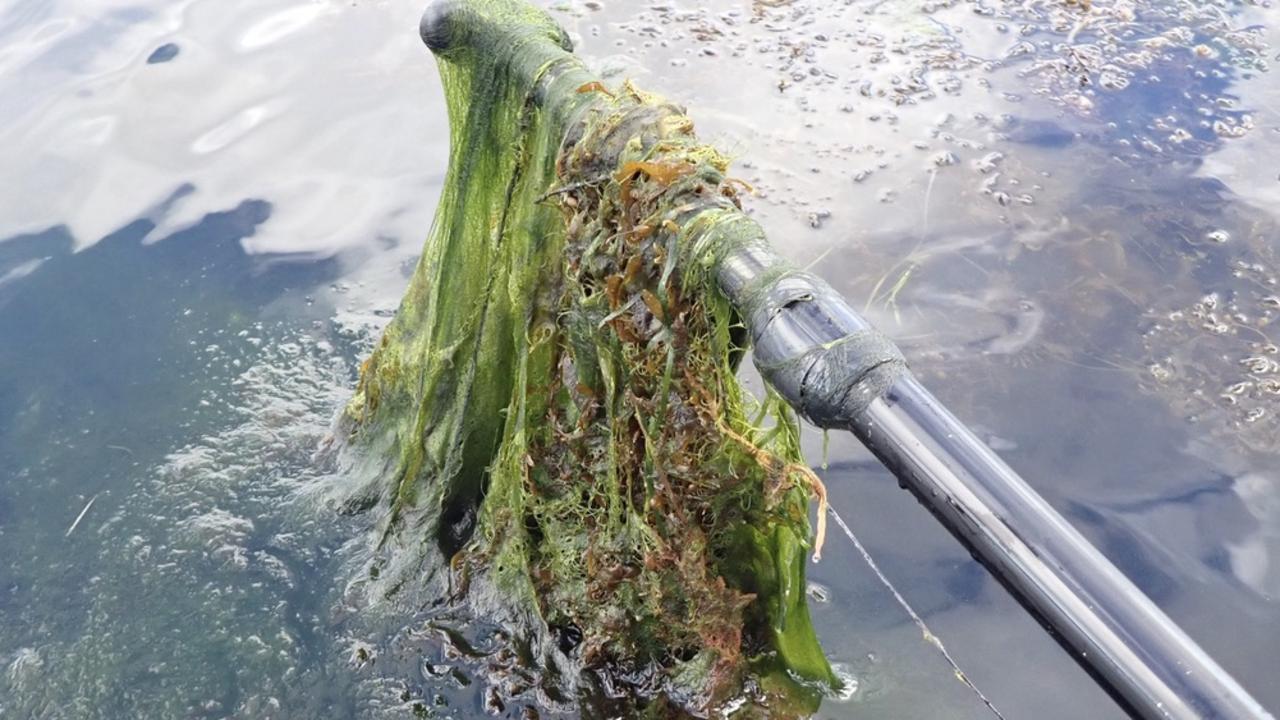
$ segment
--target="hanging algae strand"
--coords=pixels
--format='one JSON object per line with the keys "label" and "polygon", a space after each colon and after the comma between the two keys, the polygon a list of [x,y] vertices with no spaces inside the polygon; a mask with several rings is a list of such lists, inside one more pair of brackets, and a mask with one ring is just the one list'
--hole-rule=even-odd
{"label": "hanging algae strand", "polygon": [[733,374],[746,336],[709,272],[709,246],[690,236],[705,213],[737,212],[739,183],[727,179],[727,159],[695,139],[690,119],[677,107],[627,85],[610,92],[580,71],[561,29],[541,11],[516,0],[446,2],[447,17],[423,29],[439,60],[452,133],[448,176],[431,233],[400,310],[367,363],[347,414],[350,436],[371,481],[368,504],[382,508],[380,555],[371,571],[385,595],[411,595],[420,607],[444,596],[490,618],[501,618],[584,696],[576,677],[594,677],[653,718],[701,715],[740,703],[746,689],[754,690],[742,714],[790,718],[814,711],[822,689],[837,684],[808,619],[804,575],[805,555],[815,549],[807,517],[810,493],[825,494],[799,454],[797,420],[774,395],[757,404]]}

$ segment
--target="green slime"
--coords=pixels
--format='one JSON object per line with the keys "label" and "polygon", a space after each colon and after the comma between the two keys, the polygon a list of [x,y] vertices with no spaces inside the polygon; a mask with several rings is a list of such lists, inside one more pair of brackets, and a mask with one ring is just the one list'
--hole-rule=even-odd
{"label": "green slime", "polygon": [[[450,28],[467,39],[438,54],[452,135],[448,174],[430,235],[400,309],[367,363],[347,414],[352,442],[373,470],[385,561],[372,567],[388,595],[419,589],[424,604],[441,591],[563,655],[578,673],[609,673],[635,697],[634,708],[653,718],[707,713],[754,692],[741,714],[786,717],[808,714],[836,680],[816,638],[806,606],[805,559],[811,548],[808,497],[821,487],[801,459],[796,418],[778,398],[752,399],[734,375],[744,340],[741,325],[708,272],[715,260],[692,233],[737,210],[739,184],[726,178],[726,158],[696,140],[683,110],[625,85],[615,94],[573,72],[558,72],[568,45],[560,28],[540,10],[513,0],[467,2],[469,24]],[[550,112],[534,95],[556,99],[574,112]]]}

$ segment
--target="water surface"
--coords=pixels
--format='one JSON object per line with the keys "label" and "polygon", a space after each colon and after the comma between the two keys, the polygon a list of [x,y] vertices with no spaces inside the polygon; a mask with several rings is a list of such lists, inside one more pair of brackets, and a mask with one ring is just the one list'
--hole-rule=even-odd
{"label": "water surface", "polygon": [[[368,543],[366,518],[338,515],[328,497],[343,481],[319,454],[364,354],[395,307],[431,218],[448,142],[433,62],[416,37],[417,0],[135,0],[16,0],[0,11],[0,478],[0,717],[480,717],[498,705],[450,636],[410,616],[356,608],[352,586]],[[731,151],[757,194],[749,203],[782,252],[818,271],[901,343],[927,384],[1274,712],[1280,707],[1280,464],[1280,351],[1277,347],[1280,100],[1275,9],[1242,2],[873,2],[589,2],[550,4],[592,64],[612,82],[625,77],[688,104],[703,136]],[[1008,718],[1119,718],[1124,714],[872,458],[848,438],[831,436],[823,474],[837,509],[970,678]],[[811,569],[814,614],[829,655],[858,682],[850,699],[828,701],[819,717],[991,718],[843,537],[833,533],[823,561]],[[535,699],[506,683],[498,696],[507,717]],[[823,438],[810,434],[810,458],[822,462]]]}

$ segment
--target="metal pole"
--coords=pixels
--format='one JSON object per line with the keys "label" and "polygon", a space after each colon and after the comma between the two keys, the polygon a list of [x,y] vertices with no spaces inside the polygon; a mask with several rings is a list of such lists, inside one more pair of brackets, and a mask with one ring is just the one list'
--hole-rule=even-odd
{"label": "metal pole", "polygon": [[850,429],[913,492],[1056,632],[1079,657],[1144,718],[1267,718],[1272,717],[1242,687],[1024,481],[953,416],[910,373],[905,375],[855,419]]}
{"label": "metal pole", "polygon": [[[772,250],[758,225],[737,210],[710,207],[693,211],[679,224],[693,228],[686,239],[712,254],[718,284],[751,330],[755,362],[767,380],[802,414],[820,427],[850,430],[1028,607],[1072,650],[1075,658],[1141,717],[1150,719],[1207,720],[1273,719],[1261,705],[1041,497],[935,399],[909,371],[898,349],[818,277],[793,269]],[[591,77],[570,53],[564,33],[546,33],[546,17],[535,28],[510,22],[529,10],[521,0],[437,0],[429,6],[420,27],[424,41],[444,62],[461,45],[504,49],[517,72],[527,75],[538,105],[566,121],[587,106],[586,96],[563,90],[585,84]]]}
{"label": "metal pole", "polygon": [[[1073,651],[1073,655],[1139,716],[1153,720],[1265,719],[1273,717],[1089,542],[919,383],[895,348],[818,276],[791,270],[761,241],[729,254],[718,267],[719,286],[743,312],[753,336],[756,362],[767,379],[801,412],[822,427],[852,431],[978,558]],[[763,277],[770,286],[757,287]]]}

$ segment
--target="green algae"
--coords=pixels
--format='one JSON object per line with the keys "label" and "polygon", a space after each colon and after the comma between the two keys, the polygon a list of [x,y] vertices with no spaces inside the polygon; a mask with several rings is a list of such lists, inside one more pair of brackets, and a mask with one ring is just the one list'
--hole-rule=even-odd
{"label": "green algae", "polygon": [[562,30],[541,12],[515,0],[474,0],[450,21],[448,48],[436,49],[450,117],[451,149],[447,180],[425,249],[400,310],[367,364],[347,413],[350,434],[373,481],[370,502],[383,510],[381,553],[373,569],[381,593],[412,596],[419,606],[447,599],[503,621],[541,650],[537,661],[599,678],[650,717],[700,715],[753,695],[744,713],[786,717],[808,713],[836,680],[816,640],[805,601],[804,562],[814,548],[807,514],[810,494],[822,488],[799,456],[797,419],[775,396],[759,402],[746,393],[733,372],[745,340],[737,319],[708,272],[712,252],[693,235],[711,213],[735,212],[740,185],[727,177],[727,159],[698,141],[683,110],[626,85],[613,94],[571,64]]}

